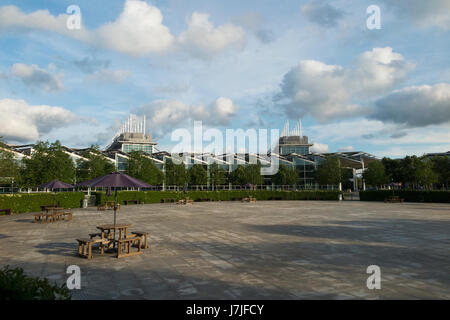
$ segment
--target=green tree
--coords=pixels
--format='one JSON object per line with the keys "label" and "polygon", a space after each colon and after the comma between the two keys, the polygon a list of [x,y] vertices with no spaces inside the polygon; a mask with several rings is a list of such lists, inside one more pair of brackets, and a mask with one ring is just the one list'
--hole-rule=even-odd
{"label": "green tree", "polygon": [[340,166],[340,162],[338,158],[333,156],[329,156],[319,166],[314,173],[314,176],[317,182],[321,185],[335,185],[339,184],[342,180],[342,175]]}
{"label": "green tree", "polygon": [[173,161],[169,160],[166,163],[165,173],[166,185],[183,186],[187,181],[188,183],[188,176],[187,171],[185,168],[184,164],[174,164]]}
{"label": "green tree", "polygon": [[115,171],[115,165],[102,154],[98,146],[93,145],[87,150],[82,152],[81,156],[88,160],[80,159],[77,160],[77,181],[81,182],[105,175]]}
{"label": "green tree", "polygon": [[35,150],[30,159],[24,158],[23,161],[24,166],[21,173],[21,185],[24,187],[36,187],[41,184],[48,182],[55,179],[68,183],[74,183],[76,171],[74,163],[68,154],[65,153],[59,141],[52,143],[39,141],[35,146]]}
{"label": "green tree", "polygon": [[226,176],[226,172],[224,169],[220,168],[218,164],[214,162],[209,167],[210,177],[210,181],[214,189],[215,186],[225,184],[227,181]]}
{"label": "green tree", "polygon": [[278,171],[273,177],[272,180],[276,185],[287,185],[291,186],[297,184],[299,178],[297,170],[294,169],[287,166],[283,164],[280,164]]}
{"label": "green tree", "polygon": [[230,173],[229,178],[229,182],[234,185],[241,185],[241,186],[247,183],[245,175],[247,174],[243,165],[238,165],[236,169]]}
{"label": "green tree", "polygon": [[149,159],[142,151],[133,151],[129,154],[129,158],[127,163],[126,174],[143,181],[152,185],[161,185],[163,181],[163,174],[154,163],[153,160]]}
{"label": "green tree", "polygon": [[404,182],[404,178],[402,169],[401,160],[384,157],[381,161],[385,169],[385,173],[391,183],[392,182],[397,183]]}
{"label": "green tree", "polygon": [[419,162],[416,167],[415,174],[415,183],[424,187],[431,188],[434,183],[438,182],[438,175],[433,169],[433,163],[430,161],[426,159],[422,160],[419,160]]}
{"label": "green tree", "polygon": [[389,177],[387,176],[385,172],[385,168],[382,162],[380,161],[373,161],[369,163],[368,167],[363,173],[363,177],[366,183],[374,187],[377,187],[381,185],[387,184],[389,181]]}
{"label": "green tree", "polygon": [[437,182],[443,186],[447,189],[449,188],[450,176],[450,157],[444,156],[436,156],[431,159],[433,167],[433,171],[437,174]]}
{"label": "green tree", "polygon": [[14,153],[4,150],[0,149],[0,183],[10,183],[13,185],[20,180],[20,176],[21,162],[15,158]]}
{"label": "green tree", "polygon": [[261,164],[259,163],[257,164],[250,164],[246,166],[245,167],[245,179],[247,184],[258,185],[264,184],[263,183],[263,177],[261,174]]}
{"label": "green tree", "polygon": [[207,183],[207,172],[203,167],[201,164],[195,164],[188,170],[189,182],[192,185],[206,185]]}

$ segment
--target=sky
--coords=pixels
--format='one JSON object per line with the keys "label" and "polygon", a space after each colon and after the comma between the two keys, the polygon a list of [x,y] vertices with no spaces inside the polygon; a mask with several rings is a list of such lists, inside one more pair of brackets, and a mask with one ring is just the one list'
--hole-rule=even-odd
{"label": "sky", "polygon": [[[314,143],[313,152],[364,151],[382,158],[450,151],[450,0],[293,1],[177,0],[154,1],[84,0],[1,0],[0,9],[0,136],[9,143],[24,144],[44,140],[59,140],[65,145],[76,148],[88,147],[92,144],[107,145],[130,113],[147,116],[147,130],[158,143],[158,150],[170,150],[177,142],[171,140],[171,133],[178,128],[192,129],[193,121],[202,121],[204,128],[229,129],[282,129],[286,120],[291,120],[291,127],[301,117],[304,133]],[[372,4],[379,8],[379,28],[369,28],[367,21],[374,23],[372,11],[366,12]]]}

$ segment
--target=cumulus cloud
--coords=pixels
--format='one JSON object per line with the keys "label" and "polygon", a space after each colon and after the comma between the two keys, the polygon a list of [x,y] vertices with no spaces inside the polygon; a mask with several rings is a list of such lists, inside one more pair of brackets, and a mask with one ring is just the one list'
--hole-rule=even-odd
{"label": "cumulus cloud", "polygon": [[313,153],[327,153],[329,152],[329,148],[327,144],[317,143],[318,142],[313,142],[313,146],[311,146],[310,151]]}
{"label": "cumulus cloud", "polygon": [[204,125],[217,126],[221,126],[229,124],[236,115],[239,107],[233,103],[233,101],[227,98],[220,97],[207,106],[203,105],[190,105],[177,100],[156,100],[139,108],[136,113],[141,114],[145,114],[154,134],[161,136],[171,131],[176,128],[182,127],[188,125],[190,121],[202,121]]}
{"label": "cumulus cloud", "polygon": [[97,82],[102,83],[107,83],[118,84],[124,82],[131,74],[132,73],[126,70],[115,70],[105,69],[101,69],[97,71],[88,76],[87,77],[88,80]]}
{"label": "cumulus cloud", "polygon": [[368,109],[358,103],[358,99],[366,99],[386,92],[405,79],[407,72],[413,68],[412,64],[406,61],[402,55],[393,52],[389,46],[384,48],[375,48],[362,54],[356,58],[352,65],[346,68],[338,65],[328,65],[322,62],[314,60],[303,60],[285,75],[281,84],[281,92],[273,98],[290,117],[300,117],[308,114],[322,122],[337,119],[364,115],[368,113]]}
{"label": "cumulus cloud", "polygon": [[44,105],[30,106],[23,100],[4,99],[0,101],[0,114],[3,114],[0,118],[0,136],[3,136],[5,140],[19,142],[30,142],[38,140],[44,134],[49,133],[52,129],[63,127],[76,122],[80,119],[75,114],[63,108]]}
{"label": "cumulus cloud", "polygon": [[322,1],[314,1],[301,6],[301,12],[306,18],[312,22],[317,24],[323,27],[329,28],[334,27],[339,23],[339,20],[343,18],[345,14],[342,10],[338,9],[331,5],[327,3],[323,3]]}
{"label": "cumulus cloud", "polygon": [[70,16],[66,14],[61,14],[56,17],[50,14],[48,10],[38,10],[29,14],[23,13],[18,7],[11,5],[0,7],[0,32],[15,30],[18,31],[26,31],[41,30],[53,32],[74,38],[80,40],[88,42],[92,41],[91,36],[87,30],[83,27],[78,30],[71,30],[67,28],[67,20]]}
{"label": "cumulus cloud", "polygon": [[98,38],[102,45],[108,48],[130,55],[144,55],[153,52],[163,52],[168,50],[172,45],[174,41],[174,37],[169,30],[163,23],[163,17],[161,11],[157,8],[148,4],[144,1],[132,0],[126,0],[123,11],[116,21],[101,26],[97,31]]}
{"label": "cumulus cloud", "polygon": [[438,27],[446,30],[450,29],[450,1],[446,0],[429,0],[425,1],[419,0],[382,0],[388,8],[394,10],[398,16],[418,25],[425,27]]}
{"label": "cumulus cloud", "polygon": [[[11,73],[12,75],[21,79],[25,85],[32,87],[38,88],[48,92],[54,91],[58,91],[62,90],[64,86],[63,83],[64,73],[54,73],[56,67],[52,64],[49,65],[49,71],[39,68],[36,64],[28,65],[20,63],[15,63],[12,67]],[[53,70],[53,73],[49,72]]]}
{"label": "cumulus cloud", "polygon": [[231,47],[242,47],[245,40],[245,35],[244,31],[241,27],[230,24],[227,24],[216,27],[209,21],[209,15],[201,13],[194,12],[188,21],[188,29],[179,35],[178,40],[181,46],[190,52],[198,56],[205,57],[213,55]]}
{"label": "cumulus cloud", "polygon": [[446,83],[442,83],[433,85],[414,86],[395,91],[380,99],[375,102],[375,108],[373,114],[369,117],[386,122],[390,122],[405,125],[412,127],[420,127],[430,125],[440,124],[450,122],[450,84]]}
{"label": "cumulus cloud", "polygon": [[168,27],[164,25],[162,13],[158,8],[140,0],[126,0],[123,10],[117,19],[111,22],[101,25],[97,29],[89,30],[82,26],[80,30],[71,30],[67,28],[67,20],[70,15],[62,14],[54,17],[46,10],[40,10],[28,14],[21,12],[16,6],[8,6],[0,7],[0,32],[13,30],[20,31],[27,31],[40,30],[53,32],[77,39],[89,45],[109,49],[133,56],[142,56],[154,53],[161,54],[178,49],[185,50],[199,57],[209,57],[229,48],[242,46],[244,42],[244,32],[241,27],[230,24],[226,24],[216,27],[210,22],[208,14],[194,12],[188,22],[188,28],[178,36],[173,35]]}

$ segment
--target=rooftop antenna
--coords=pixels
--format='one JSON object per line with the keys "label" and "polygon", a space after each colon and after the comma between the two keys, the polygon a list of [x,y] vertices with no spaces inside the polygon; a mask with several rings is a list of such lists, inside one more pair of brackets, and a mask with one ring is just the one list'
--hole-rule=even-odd
{"label": "rooftop antenna", "polygon": [[288,136],[289,134],[289,122],[290,121],[286,120],[285,125],[282,131],[281,135],[282,137],[284,136]]}
{"label": "rooftop antenna", "polygon": [[301,118],[299,118],[299,133],[300,137],[303,137],[302,132],[302,127]]}

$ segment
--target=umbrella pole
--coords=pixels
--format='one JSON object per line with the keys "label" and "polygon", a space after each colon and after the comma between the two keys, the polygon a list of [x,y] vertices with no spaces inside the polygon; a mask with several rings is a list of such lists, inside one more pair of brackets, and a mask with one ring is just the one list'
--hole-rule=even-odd
{"label": "umbrella pole", "polygon": [[118,199],[117,192],[117,186],[115,189],[115,194],[114,211],[114,240],[116,240],[115,233],[116,235],[116,228],[115,230],[116,224],[116,217],[117,203]]}

